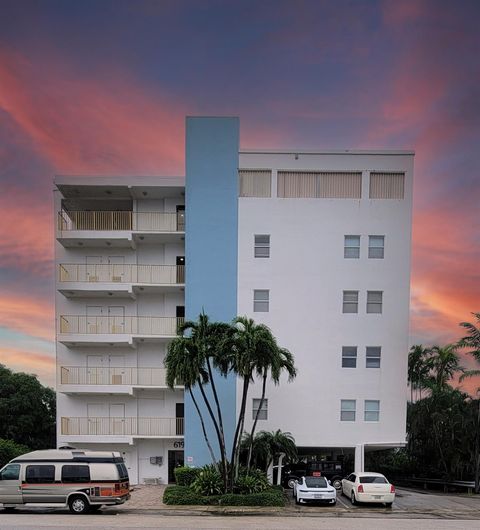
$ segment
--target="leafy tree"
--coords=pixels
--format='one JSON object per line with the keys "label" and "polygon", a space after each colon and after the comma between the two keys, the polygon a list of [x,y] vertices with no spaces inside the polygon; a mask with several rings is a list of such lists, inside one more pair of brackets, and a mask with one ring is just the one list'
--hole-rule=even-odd
{"label": "leafy tree", "polygon": [[0,439],[0,469],[11,460],[25,453],[29,452],[29,448],[23,445],[18,444],[10,440]]}
{"label": "leafy tree", "polygon": [[0,438],[11,440],[18,444],[22,444],[34,450],[54,447],[56,440],[55,422],[56,400],[54,390],[43,386],[38,380],[36,376],[24,373],[16,373],[0,364]]}
{"label": "leafy tree", "polygon": [[297,448],[293,436],[288,432],[284,432],[278,430],[273,432],[263,431],[258,432],[252,439],[251,435],[246,433],[243,438],[242,443],[244,450],[247,456],[251,446],[253,448],[252,453],[252,458],[254,467],[258,467],[267,470],[274,460],[281,454],[285,454],[285,462],[295,462],[298,457]]}
{"label": "leafy tree", "polygon": [[449,344],[442,347],[438,346],[434,346],[428,350],[429,356],[427,363],[429,370],[429,376],[426,382],[427,386],[434,392],[447,390],[449,387],[449,383],[457,373],[465,371],[460,364],[459,356],[458,352],[459,344]]}

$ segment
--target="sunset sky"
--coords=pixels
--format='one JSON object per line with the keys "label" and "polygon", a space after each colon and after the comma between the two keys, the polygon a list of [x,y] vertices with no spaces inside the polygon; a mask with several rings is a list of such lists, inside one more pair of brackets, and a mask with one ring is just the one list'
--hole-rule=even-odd
{"label": "sunset sky", "polygon": [[[356,1],[112,0],[52,1],[0,0],[0,214],[0,362],[14,369],[36,373],[44,383],[54,385],[53,237],[52,182],[54,174],[109,175],[184,175],[184,123],[186,115],[240,115],[242,147],[361,148],[415,149],[414,223],[411,304],[411,343],[443,344],[461,337],[460,320],[472,320],[471,311],[480,312],[480,1]],[[480,384],[478,380],[467,383],[471,389]]]}

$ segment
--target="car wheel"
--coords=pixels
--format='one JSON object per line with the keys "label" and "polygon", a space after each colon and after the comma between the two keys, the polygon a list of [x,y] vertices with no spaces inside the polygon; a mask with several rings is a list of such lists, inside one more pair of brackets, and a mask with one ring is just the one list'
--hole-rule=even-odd
{"label": "car wheel", "polygon": [[337,501],[335,500],[334,501],[333,499],[332,504],[334,507],[337,503]]}
{"label": "car wheel", "polygon": [[74,514],[84,514],[88,512],[90,507],[88,502],[85,497],[78,495],[71,497],[68,502],[69,507],[70,511]]}
{"label": "car wheel", "polygon": [[341,479],[335,479],[332,481],[332,485],[337,491],[343,488],[342,487]]}
{"label": "car wheel", "polygon": [[391,508],[393,503],[392,502],[388,502],[386,504],[385,502],[385,506],[388,508]]}
{"label": "car wheel", "polygon": [[294,487],[294,486],[296,479],[294,478],[290,478],[287,483],[288,488],[293,489]]}
{"label": "car wheel", "polygon": [[299,499],[298,496],[295,496],[295,502],[297,505],[301,504]]}
{"label": "car wheel", "polygon": [[357,501],[356,500],[354,491],[352,489],[351,496],[351,503],[352,505],[356,505]]}

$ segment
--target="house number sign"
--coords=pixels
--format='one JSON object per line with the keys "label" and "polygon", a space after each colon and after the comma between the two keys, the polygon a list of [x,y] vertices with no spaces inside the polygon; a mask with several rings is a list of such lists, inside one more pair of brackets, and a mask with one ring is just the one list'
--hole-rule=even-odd
{"label": "house number sign", "polygon": [[176,448],[184,448],[184,441],[177,441],[173,443],[173,447]]}

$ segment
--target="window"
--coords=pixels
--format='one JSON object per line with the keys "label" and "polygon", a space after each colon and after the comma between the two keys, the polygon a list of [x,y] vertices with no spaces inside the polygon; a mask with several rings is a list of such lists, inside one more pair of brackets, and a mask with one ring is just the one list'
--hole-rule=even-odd
{"label": "window", "polygon": [[269,290],[254,290],[254,312],[269,312]]}
{"label": "window", "polygon": [[341,421],[355,421],[356,404],[356,400],[341,400]]}
{"label": "window", "polygon": [[62,482],[71,483],[86,483],[90,482],[90,471],[88,465],[63,465],[62,467],[61,478]]}
{"label": "window", "polygon": [[379,173],[372,172],[370,174],[369,199],[404,199],[405,175],[404,173]]}
{"label": "window", "polygon": [[302,171],[298,172],[286,171],[279,171],[277,175],[277,197],[282,198],[350,198],[361,199],[362,176],[361,172],[322,172]]}
{"label": "window", "polygon": [[366,347],[366,368],[380,368],[381,356],[381,347],[376,346],[374,347]]}
{"label": "window", "polygon": [[365,400],[365,405],[364,420],[367,421],[378,422],[379,420],[380,405],[380,401],[376,400]]}
{"label": "window", "polygon": [[367,313],[375,313],[380,314],[382,313],[383,295],[383,291],[367,291]]}
{"label": "window", "polygon": [[343,313],[358,313],[358,291],[343,291]]}
{"label": "window", "polygon": [[342,346],[342,367],[347,368],[356,368],[357,354],[357,346]]}
{"label": "window", "polygon": [[360,236],[352,235],[346,235],[344,239],[344,258],[360,258]]}
{"label": "window", "polygon": [[26,469],[26,483],[54,483],[55,479],[55,465],[29,465]]}
{"label": "window", "polygon": [[240,197],[257,197],[264,198],[271,197],[271,170],[253,170],[239,169],[239,193]]}
{"label": "window", "polygon": [[19,479],[20,469],[20,465],[18,464],[9,464],[2,470],[1,475],[1,480],[17,480]]}
{"label": "window", "polygon": [[253,398],[252,417],[254,421],[257,415],[257,411],[259,411],[258,418],[258,420],[267,420],[268,418],[268,399],[264,399],[261,407],[259,410],[261,399],[259,399]]}
{"label": "window", "polygon": [[384,259],[384,236],[375,236],[371,235],[369,238],[369,244],[368,257],[372,259]]}
{"label": "window", "polygon": [[129,478],[127,469],[124,463],[117,463],[116,466],[119,476],[119,479],[122,480],[128,480]]}
{"label": "window", "polygon": [[270,235],[254,235],[254,258],[270,258]]}

